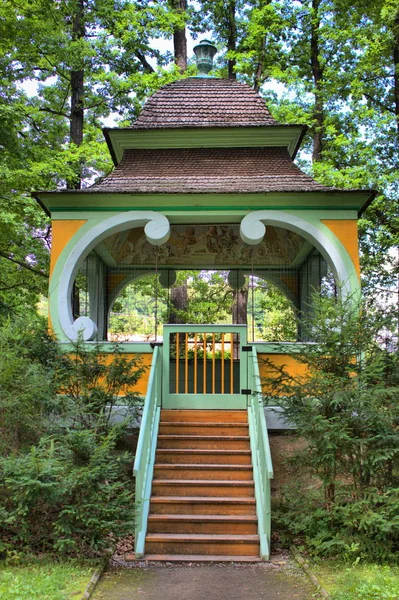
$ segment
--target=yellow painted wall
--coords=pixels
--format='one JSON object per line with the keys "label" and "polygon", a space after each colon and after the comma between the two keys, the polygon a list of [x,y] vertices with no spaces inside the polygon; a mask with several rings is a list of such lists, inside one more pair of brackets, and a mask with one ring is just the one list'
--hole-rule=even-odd
{"label": "yellow painted wall", "polygon": [[[260,377],[262,379],[273,375],[273,368],[264,362],[268,360],[277,367],[281,367],[284,366],[286,371],[293,376],[300,376],[306,374],[306,366],[296,361],[291,355],[281,354],[263,354],[258,354]],[[264,391],[267,391],[266,387]]]}
{"label": "yellow painted wall", "polygon": [[[136,386],[128,391],[137,392],[141,396],[145,396],[147,391],[148,382],[150,373],[150,368],[152,360],[152,353],[145,354],[123,353],[123,356],[128,359],[132,359],[136,356],[140,356],[142,360],[142,364],[147,367],[148,367],[139,380]],[[112,353],[106,355],[106,364],[111,363],[113,357]]]}
{"label": "yellow painted wall", "polygon": [[50,263],[50,277],[51,277],[54,267],[62,251],[73,236],[80,228],[83,225],[88,221],[85,220],[52,220],[52,239]]}
{"label": "yellow painted wall", "polygon": [[322,223],[326,225],[342,243],[353,261],[355,267],[359,278],[360,278],[359,247],[358,249],[358,229],[356,220],[322,220]]}

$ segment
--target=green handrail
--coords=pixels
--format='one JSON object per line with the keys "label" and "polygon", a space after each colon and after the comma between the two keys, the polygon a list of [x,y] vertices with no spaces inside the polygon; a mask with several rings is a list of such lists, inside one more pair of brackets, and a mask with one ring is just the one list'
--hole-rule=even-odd
{"label": "green handrail", "polygon": [[160,347],[156,346],[154,350],[143,412],[133,471],[135,478],[135,500],[136,514],[135,537],[135,552],[136,558],[143,558],[145,551],[145,541],[150,503],[153,474],[161,407],[161,368],[162,364]]}
{"label": "green handrail", "polygon": [[254,476],[256,506],[258,522],[258,531],[260,539],[260,552],[262,560],[268,560],[270,556],[271,522],[271,491],[270,481],[273,477],[273,469],[262,396],[262,391],[257,352],[254,345],[248,357],[249,361],[248,367],[249,385],[252,390],[252,394],[249,398],[248,411],[251,450]]}

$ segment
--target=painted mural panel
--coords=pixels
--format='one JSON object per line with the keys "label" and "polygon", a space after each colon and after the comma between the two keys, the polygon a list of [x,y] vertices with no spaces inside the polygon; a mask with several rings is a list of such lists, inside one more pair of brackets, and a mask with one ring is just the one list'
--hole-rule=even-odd
{"label": "painted mural panel", "polygon": [[292,266],[301,252],[307,249],[308,243],[296,233],[278,227],[268,227],[263,241],[255,246],[249,246],[242,241],[239,235],[239,224],[208,224],[206,225],[172,225],[170,238],[167,243],[159,247],[155,247],[147,242],[143,229],[135,229],[110,236],[102,244],[109,257],[111,264],[120,266],[139,265],[155,265],[157,255],[158,265],[172,265],[192,268],[198,266],[202,268],[213,267],[243,266],[253,264],[257,266]]}

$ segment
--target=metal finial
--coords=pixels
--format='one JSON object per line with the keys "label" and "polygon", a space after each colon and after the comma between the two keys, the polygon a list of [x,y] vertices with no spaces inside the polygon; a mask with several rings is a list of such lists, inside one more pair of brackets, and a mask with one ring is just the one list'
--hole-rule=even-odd
{"label": "metal finial", "polygon": [[209,72],[213,67],[213,58],[217,52],[217,48],[210,40],[204,39],[199,42],[193,49],[196,56],[197,65],[199,70],[199,76],[207,76]]}

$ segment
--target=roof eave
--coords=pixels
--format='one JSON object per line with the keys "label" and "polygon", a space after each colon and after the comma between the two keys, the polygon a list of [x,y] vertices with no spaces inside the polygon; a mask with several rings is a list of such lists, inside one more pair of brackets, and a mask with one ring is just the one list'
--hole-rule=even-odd
{"label": "roof eave", "polygon": [[378,194],[378,190],[366,190],[369,192],[369,196],[365,203],[362,205],[358,212],[358,218],[360,218],[371,204]]}
{"label": "roof eave", "polygon": [[104,128],[103,133],[112,157],[115,167],[120,163],[124,150],[135,149],[160,149],[206,147],[263,147],[274,146],[287,147],[291,157],[295,158],[308,127],[302,124],[295,124],[279,125],[251,126],[208,126],[140,128]]}
{"label": "roof eave", "polygon": [[39,194],[43,192],[34,192],[33,191],[32,196],[42,209],[45,213],[47,216],[51,218],[51,213],[50,211],[40,198]]}

